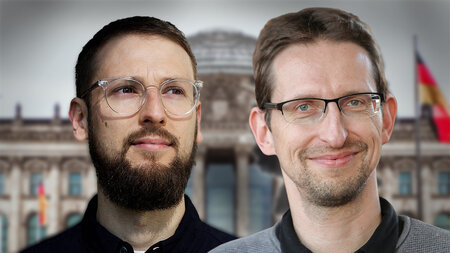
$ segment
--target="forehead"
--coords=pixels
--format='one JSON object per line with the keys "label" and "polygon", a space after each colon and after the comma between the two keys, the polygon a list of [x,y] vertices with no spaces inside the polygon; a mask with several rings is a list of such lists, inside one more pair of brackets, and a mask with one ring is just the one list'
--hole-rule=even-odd
{"label": "forehead", "polygon": [[145,79],[166,78],[180,78],[193,79],[194,76],[192,63],[188,54],[180,45],[165,37],[158,35],[129,34],[114,38],[107,42],[99,51],[96,58],[97,66],[96,80],[103,78],[108,78],[128,76],[139,77]]}
{"label": "forehead", "polygon": [[279,53],[275,58],[272,67],[272,72],[274,80],[274,86],[272,96],[273,101],[284,100],[301,97],[312,97],[333,98],[357,92],[363,92],[376,91],[376,86],[373,77],[372,64],[367,52],[361,47],[351,42],[335,42],[321,40],[308,44],[294,44],[289,46]]}

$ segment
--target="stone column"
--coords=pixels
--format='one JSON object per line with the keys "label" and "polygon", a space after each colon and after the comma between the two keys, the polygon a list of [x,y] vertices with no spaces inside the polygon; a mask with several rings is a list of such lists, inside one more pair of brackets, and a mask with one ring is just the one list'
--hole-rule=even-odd
{"label": "stone column", "polygon": [[249,191],[248,166],[249,160],[250,148],[242,145],[235,148],[236,157],[237,161],[237,190],[236,194],[237,200],[237,209],[236,218],[237,216],[236,228],[237,236],[243,236],[248,235],[249,231]]}
{"label": "stone column", "polygon": [[434,194],[433,190],[437,187],[437,183],[434,179],[432,171],[430,167],[431,165],[431,161],[426,161],[426,159],[422,159],[422,167],[420,171],[422,180],[422,221],[430,224],[434,224],[433,215],[433,204],[432,195]]}
{"label": "stone column", "polygon": [[21,159],[16,157],[15,157],[10,160],[12,165],[10,177],[8,184],[10,188],[10,192],[11,202],[10,201],[11,213],[9,214],[8,235],[8,252],[18,252],[24,244],[22,246],[19,238],[24,238],[21,234],[21,225],[25,223],[24,221],[21,221],[21,189],[22,185],[21,174],[21,167],[20,169]]}
{"label": "stone column", "polygon": [[398,185],[396,180],[398,180],[393,169],[393,163],[392,159],[386,157],[383,161],[384,167],[381,172],[380,174],[380,178],[382,181],[382,189],[383,195],[382,197],[392,203],[394,194],[398,193],[398,187],[395,187]]}
{"label": "stone column", "polygon": [[196,156],[196,164],[193,168],[191,177],[192,183],[193,203],[195,206],[199,215],[200,219],[205,220],[205,162],[206,148],[202,146],[198,148]]}
{"label": "stone column", "polygon": [[[60,158],[50,158],[49,161],[50,167],[50,171],[47,186],[45,190],[46,196],[49,196],[49,198],[46,215],[47,215],[47,231],[48,235],[52,235],[56,233],[65,227],[62,220],[60,220],[60,197],[62,190],[59,183],[61,180],[60,176],[61,174],[60,164],[61,160]],[[62,180],[68,180],[63,178]]]}

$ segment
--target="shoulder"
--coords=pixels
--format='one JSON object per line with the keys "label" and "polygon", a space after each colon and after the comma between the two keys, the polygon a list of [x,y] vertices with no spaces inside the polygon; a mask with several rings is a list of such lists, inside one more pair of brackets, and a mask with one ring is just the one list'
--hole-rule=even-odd
{"label": "shoulder", "polygon": [[[207,251],[219,245],[237,238],[233,235],[227,233],[213,227],[204,222],[200,219],[196,210],[194,206],[189,197],[185,194],[185,200],[186,210],[183,218],[181,223],[178,228],[181,233],[187,233],[191,234],[184,238],[190,238],[191,243]],[[199,251],[198,247],[196,252],[200,252]]]}
{"label": "shoulder", "polygon": [[277,252],[281,252],[279,242],[275,234],[275,225],[273,227],[263,230],[252,235],[229,242],[219,246],[211,251],[211,253],[218,253],[222,252],[227,253],[243,252],[250,253],[256,253]]}
{"label": "shoulder", "polygon": [[397,245],[397,252],[450,252],[450,231],[445,230],[437,227],[409,217],[407,216],[400,215],[399,218],[403,223],[403,230],[401,231]]}
{"label": "shoulder", "polygon": [[82,252],[85,250],[82,250],[81,225],[77,223],[77,225],[49,238],[45,239],[37,244],[23,250],[21,253],[35,253],[66,252]]}
{"label": "shoulder", "polygon": [[206,239],[207,238],[212,241],[214,241],[220,244],[233,240],[235,240],[237,237],[233,235],[227,233],[213,227],[207,224],[202,221],[200,221],[197,227],[197,231],[201,236],[201,237]]}

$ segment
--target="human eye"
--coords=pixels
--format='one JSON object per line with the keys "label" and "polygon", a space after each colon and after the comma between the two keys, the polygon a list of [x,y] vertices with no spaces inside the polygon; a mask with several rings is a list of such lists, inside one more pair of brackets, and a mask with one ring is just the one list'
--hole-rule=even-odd
{"label": "human eye", "polygon": [[312,108],[311,104],[304,103],[300,103],[302,104],[298,104],[296,107],[296,110],[302,112],[307,112],[312,109]]}
{"label": "human eye", "polygon": [[297,100],[292,102],[291,103],[291,110],[295,111],[297,113],[311,113],[317,110],[318,110],[319,104],[319,102],[315,100]]}
{"label": "human eye", "polygon": [[136,93],[136,89],[134,87],[130,86],[122,86],[124,87],[119,87],[113,92],[118,93]]}
{"label": "human eye", "polygon": [[350,101],[346,104],[349,106],[355,107],[356,106],[361,106],[359,105],[363,104],[363,102],[359,100],[358,100],[355,99]]}
{"label": "human eye", "polygon": [[129,80],[119,80],[112,82],[110,87],[108,87],[109,92],[109,96],[129,96],[140,95],[142,92],[142,88],[136,82]]}
{"label": "human eye", "polygon": [[311,100],[297,100],[286,103],[283,107],[283,111],[288,114],[295,116],[297,118],[301,118],[308,117],[314,114],[318,111],[320,111],[320,109],[317,101]]}
{"label": "human eye", "polygon": [[193,85],[188,82],[181,80],[173,80],[166,83],[162,86],[160,91],[162,96],[169,98],[186,98],[190,97],[193,92]]}
{"label": "human eye", "polygon": [[176,86],[168,86],[170,87],[165,87],[163,91],[162,92],[163,94],[178,95],[184,95],[185,93],[184,89],[182,87]]}
{"label": "human eye", "polygon": [[370,105],[371,98],[367,95],[363,94],[361,95],[357,95],[348,97],[343,100],[341,104],[343,108],[344,108],[347,110],[351,110],[355,111],[362,110],[366,110],[368,106],[369,105]]}

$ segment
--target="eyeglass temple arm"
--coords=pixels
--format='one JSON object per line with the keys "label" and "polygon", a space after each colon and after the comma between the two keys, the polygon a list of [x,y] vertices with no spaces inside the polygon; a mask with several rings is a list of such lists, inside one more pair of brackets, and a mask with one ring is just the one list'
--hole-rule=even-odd
{"label": "eyeglass temple arm", "polygon": [[105,89],[105,85],[109,84],[108,83],[108,81],[103,80],[99,80],[95,82],[87,89],[87,90],[80,95],[80,98],[84,98],[87,94],[96,88],[100,86],[101,87],[104,89]]}
{"label": "eyeglass temple arm", "polygon": [[262,107],[264,109],[274,109],[282,111],[282,107],[284,103],[264,103]]}
{"label": "eyeglass temple arm", "polygon": [[87,95],[87,94],[99,86],[99,81],[97,81],[94,83],[78,97],[83,98]]}

